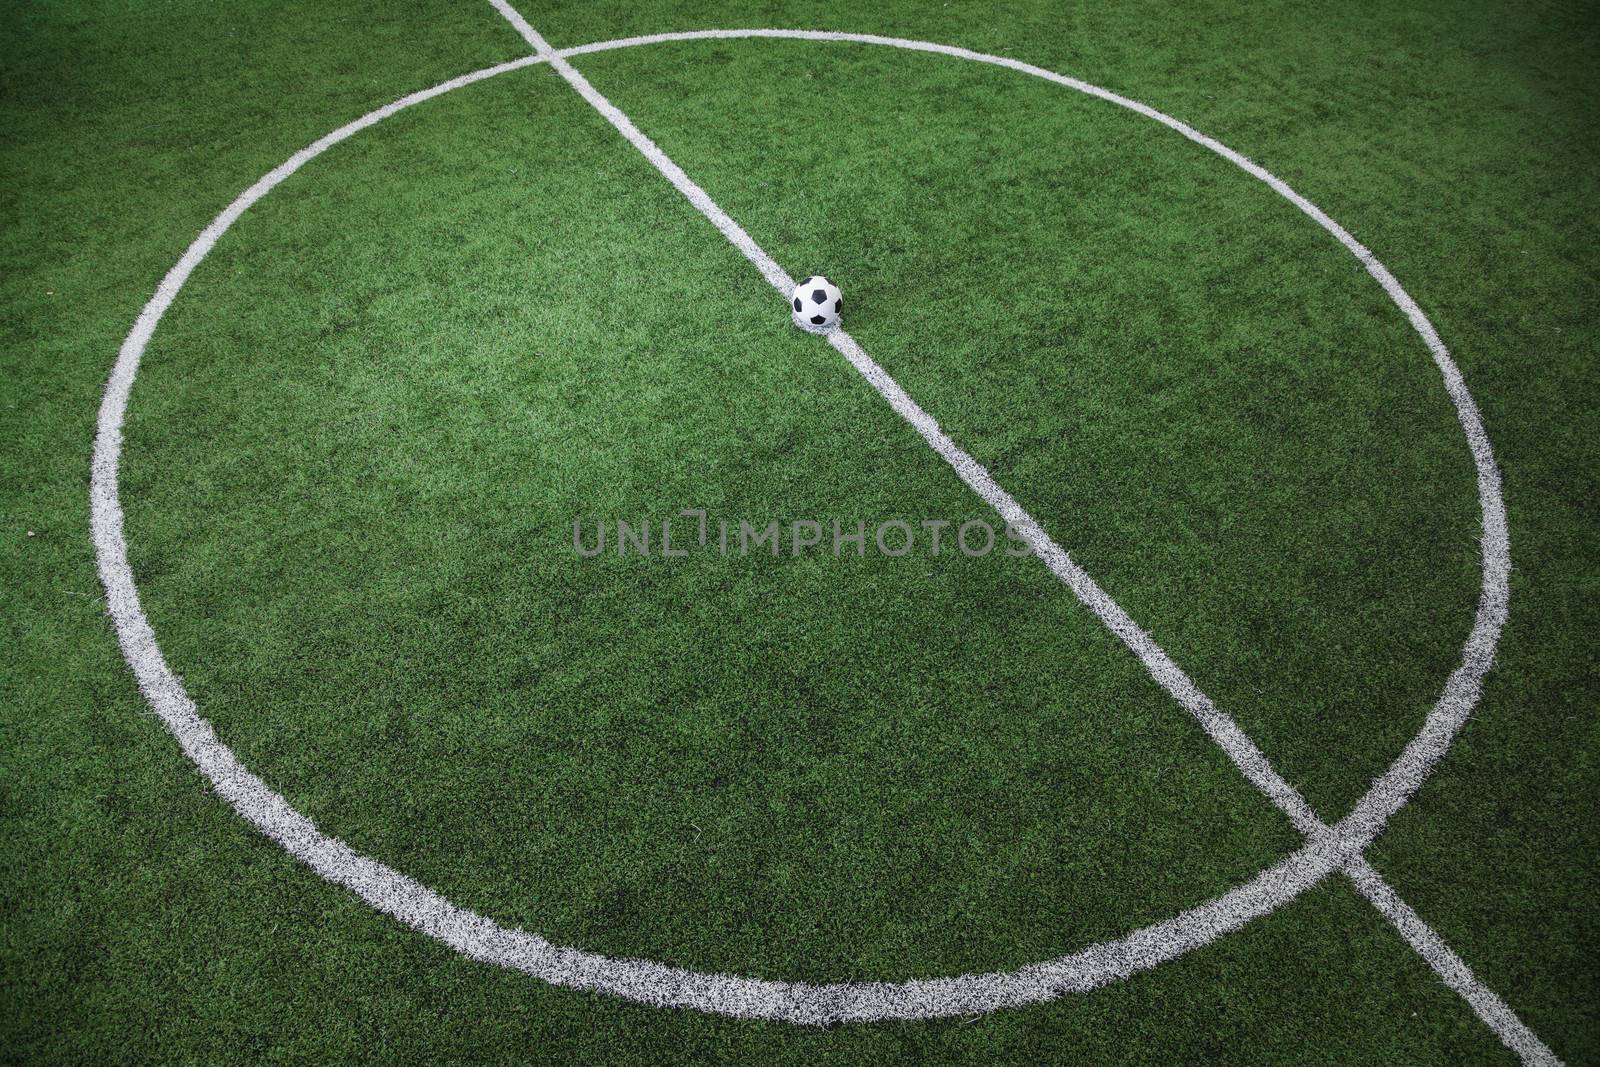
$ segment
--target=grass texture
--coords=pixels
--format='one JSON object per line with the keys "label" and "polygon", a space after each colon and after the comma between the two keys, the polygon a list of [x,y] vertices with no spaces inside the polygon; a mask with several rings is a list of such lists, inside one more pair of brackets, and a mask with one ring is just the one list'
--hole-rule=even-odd
{"label": "grass texture", "polygon": [[[323,155],[245,215],[195,274],[151,343],[130,408],[122,486],[134,572],[169,661],[240,758],[326,830],[478,911],[585,949],[770,978],[888,980],[1022,966],[1122,933],[1230,889],[1293,848],[1298,838],[1126,651],[1036,560],[992,556],[577,558],[571,520],[656,520],[696,507],[728,521],[986,519],[985,508],[828,346],[789,327],[781,301],[737,252],[557,76],[532,67],[421,104]],[[9,9],[0,79],[4,279],[6,696],[0,728],[6,1046],[17,1060],[333,1059],[1499,1063],[1511,1055],[1349,887],[1337,879],[1209,948],[1097,993],[983,1018],[812,1031],[647,1009],[470,964],[314,879],[210,796],[134,689],[101,610],[86,522],[87,459],[99,389],[122,336],[160,276],[216,210],[300,146],[385,101],[522,52],[489,5],[103,5]],[[859,45],[740,40],[661,45],[581,58],[577,65],[793,275],[825,272],[843,284],[852,334],[1142,623],[1330,821],[1344,814],[1415,732],[1459,655],[1478,589],[1475,486],[1461,433],[1425,348],[1357,262],[1271,190],[1149,120],[1015,72]],[[1463,367],[1505,471],[1515,573],[1511,622],[1484,701],[1442,767],[1371,854],[1399,891],[1569,1063],[1597,1056],[1595,728],[1594,16],[1579,8],[1296,6],[811,6],[590,4],[521,9],[554,44],[717,25],[839,29],[926,38],[1016,56],[1147,101],[1260,161],[1372,246],[1431,315]]]}

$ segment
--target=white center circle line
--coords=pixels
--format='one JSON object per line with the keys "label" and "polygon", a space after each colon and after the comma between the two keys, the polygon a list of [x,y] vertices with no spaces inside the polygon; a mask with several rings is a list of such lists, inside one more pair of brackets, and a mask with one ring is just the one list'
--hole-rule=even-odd
{"label": "white center circle line", "polygon": [[[334,145],[405,108],[483,79],[548,60],[537,54],[474,72],[397,100],[317,140],[251,186],[207,227],[164,278],[122,345],[101,403],[91,475],[91,527],[108,606],[123,652],[146,698],[199,769],[244,818],[322,876],[348,888],[380,910],[474,958],[516,969],[558,985],[604,991],[646,1003],[694,1008],[728,1015],[812,1024],[970,1014],[1041,1001],[1105,984],[1177,957],[1289,901],[1350,860],[1349,844],[1334,836],[1312,842],[1226,894],[1121,938],[1015,971],[901,982],[809,984],[694,972],[649,961],[611,958],[555,944],[463,909],[405,875],[328,836],[243,766],[203,718],[161,652],[154,632],[142,609],[127,553],[118,483],[123,421],[142,354],[157,325],[191,273],[244,211],[311,160]],[[1354,842],[1368,843],[1432,770],[1478,698],[1505,616],[1509,554],[1498,473],[1478,412],[1450,356],[1425,316],[1377,259],[1311,204],[1256,165],[1154,109],[1029,64],[942,45],[863,35],[777,30],[714,30],[601,42],[551,54],[564,57],[663,42],[714,38],[775,37],[884,45],[984,62],[1039,76],[1148,115],[1230,160],[1292,201],[1357,255],[1423,337],[1440,368],[1475,458],[1483,520],[1483,592],[1462,661],[1417,737],[1340,825]]]}

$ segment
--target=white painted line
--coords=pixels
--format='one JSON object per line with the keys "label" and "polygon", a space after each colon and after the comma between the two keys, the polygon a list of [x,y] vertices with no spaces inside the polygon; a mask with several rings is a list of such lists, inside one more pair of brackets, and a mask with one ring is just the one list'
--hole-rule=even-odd
{"label": "white painted line", "polygon": [[245,191],[206,227],[160,284],[119,350],[100,408],[91,472],[91,530],[107,605],[122,650],[143,694],[199,771],[244,819],[321,877],[350,890],[378,910],[472,958],[520,971],[555,985],[606,992],[649,1004],[802,1024],[959,1016],[1019,1006],[1097,987],[1176,958],[1281,906],[1338,868],[1344,857],[1331,841],[1303,848],[1227,893],[1123,937],[1017,971],[895,983],[841,983],[817,985],[692,972],[644,960],[614,959],[555,944],[521,930],[509,929],[452,902],[391,867],[358,853],[323,831],[241,764],[201,715],[164,656],[140,602],[128,555],[118,483],[123,421],[142,355],[161,318],[198,265],[245,210],[310,161],[354,133],[417,103],[506,71],[545,61],[536,55],[462,76],[377,109],[306,147]]}
{"label": "white painted line", "polygon": [[[1484,504],[1485,579],[1478,617],[1460,668],[1453,673],[1439,704],[1444,713],[1429,716],[1433,731],[1425,728],[1346,820],[1331,831],[1234,721],[1217,707],[1155,641],[1043,529],[976,459],[960,447],[844,329],[824,331],[828,341],[1008,525],[1022,532],[1037,556],[1142,662],[1152,677],[1190,713],[1247,778],[1313,842],[1333,839],[1352,860],[1345,871],[1376,904],[1375,891],[1393,906],[1378,905],[1412,945],[1504,1041],[1520,1053],[1532,1046],[1543,1063],[1555,1059],[1498,997],[1474,980],[1470,971],[1359,855],[1437,763],[1478,696],[1481,677],[1492,662],[1493,644],[1504,622],[1507,598],[1495,595],[1494,564],[1503,561],[1498,587],[1508,590],[1509,548],[1502,509]],[[1386,269],[1344,229],[1270,173],[1186,125],[1125,98],[1095,90],[1095,94],[1163,122],[1258,177],[1294,203],[1353,251],[1418,329],[1439,364],[1480,470],[1480,494],[1499,500],[1499,475],[1475,406],[1445,348],[1421,310]],[[650,139],[563,58],[554,57],[551,65],[749,258],[786,300],[794,285],[785,271]],[[551,54],[546,41],[514,11],[509,16],[538,54]],[[1050,77],[1049,73],[1023,64],[1001,63]],[[1479,643],[1480,631],[1490,634],[1486,651]],[[985,58],[962,50],[948,50],[965,58]],[[1076,89],[1095,88],[1055,76]],[[508,0],[491,0],[504,14]],[[824,39],[852,40],[842,33]]]}
{"label": "white painted line", "polygon": [[1357,858],[1347,865],[1345,872],[1361,892],[1396,928],[1407,942],[1433,969],[1445,983],[1463,997],[1476,1013],[1525,1063],[1553,1067],[1562,1063],[1551,1050],[1515,1015],[1499,996],[1478,980],[1469,967],[1448,946],[1396,893],[1364,858]]}
{"label": "white painted line", "polygon": [[507,0],[490,0],[491,4],[496,10],[518,33],[538,56],[548,58],[554,51],[549,44]]}
{"label": "white painted line", "polygon": [[[1297,791],[1280,777],[1249,738],[1205,696],[1158,644],[1092,579],[994,479],[988,470],[944,433],[935,419],[917,404],[885,370],[875,362],[843,328],[826,330],[826,338],[959,475],[963,481],[1024,536],[1039,557],[1111,631],[1137,655],[1153,678],[1188,710],[1251,782],[1287,814],[1302,834],[1330,833]],[[564,58],[551,57],[551,65],[755,265],[787,302],[795,281],[675,163]],[[524,20],[525,37],[536,49],[549,47]],[[497,9],[508,7],[506,0],[492,0]]]}
{"label": "white painted line", "polygon": [[[1335,830],[1360,852],[1429,775],[1476,704],[1508,612],[1510,559],[1508,530],[1499,471],[1478,410],[1452,357],[1423,311],[1376,256],[1327,215],[1277,177],[1239,153],[1160,111],[1105,89],[1021,61],[940,44],[873,35],[823,31],[756,29],[715,29],[633,37],[573,47],[554,53],[562,59],[630,47],[691,40],[766,38],[879,45],[948,56],[1003,67],[1045,79],[1149,117],[1224,158],[1261,181],[1288,200],[1352,252],[1407,317],[1428,348],[1440,372],[1466,436],[1477,473],[1482,527],[1481,558],[1483,580],[1477,612],[1461,661],[1417,736]],[[1292,800],[1265,790],[1301,827],[1304,817]],[[1245,771],[1260,788],[1260,772]],[[1246,749],[1235,760],[1250,758]]]}
{"label": "white painted line", "polygon": [[[1231,892],[1126,936],[1018,971],[906,982],[811,985],[691,972],[647,961],[618,960],[555,945],[524,931],[502,928],[324,833],[240,763],[203,718],[163,655],[141,606],[128,558],[118,486],[122,423],[142,354],[161,318],[193,270],[240,215],[270,190],[334,144],[414,104],[510,70],[566,56],[668,40],[758,36],[860,41],[963,56],[1064,79],[1015,62],[925,43],[798,31],[711,31],[608,42],[554,53],[520,16],[512,20],[537,54],[468,74],[386,105],[316,141],[251,186],[206,228],[162,281],[122,345],[101,405],[91,473],[91,525],[99,567],[120,645],[144,695],[197,767],[244,818],[326,879],[344,886],[384,912],[476,959],[514,968],[554,984],[608,992],[646,1003],[807,1024],[963,1015],[1042,1001],[1123,978],[1188,952],[1287,902],[1349,860],[1350,843],[1326,834]],[[1476,700],[1472,669],[1487,670],[1487,661],[1469,658],[1452,679],[1459,700]],[[1458,723],[1429,738],[1416,775],[1426,777]],[[1407,777],[1378,809],[1391,812],[1416,788]],[[718,226],[737,246],[744,231],[724,215]],[[660,152],[617,111],[631,140]],[[677,169],[679,190],[704,192]],[[856,348],[864,374],[877,366]],[[919,431],[938,428],[923,412]],[[1491,657],[1498,626],[1488,636],[1486,655]]]}
{"label": "white painted line", "polygon": [[1219,710],[1146,631],[1141,628],[1046,532],[1022,506],[996,482],[990,472],[944,433],[935,419],[920,407],[843,329],[828,331],[826,338],[955,471],[960,478],[1020,533],[1043,563],[1136,655],[1155,681],[1188,711],[1252,784],[1289,816],[1295,827],[1308,837],[1333,833],[1315,814],[1299,792],[1277,773],[1257,747],[1229,716]]}
{"label": "white painted line", "polygon": [[675,163],[668,157],[618,109],[592,86],[586,78],[557,53],[553,52],[543,38],[504,0],[491,0],[492,5],[504,15],[539,55],[548,59],[552,68],[558,73],[638,150],[743,254],[758,268],[767,281],[786,296],[794,289],[795,281]]}

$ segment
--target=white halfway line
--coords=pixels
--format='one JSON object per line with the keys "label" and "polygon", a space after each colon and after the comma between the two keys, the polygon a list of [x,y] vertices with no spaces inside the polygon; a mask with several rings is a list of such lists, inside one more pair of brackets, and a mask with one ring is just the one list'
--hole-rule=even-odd
{"label": "white halfway line", "polygon": [[[1408,313],[1440,362],[1478,461],[1485,522],[1485,592],[1467,652],[1423,730],[1336,833],[1317,834],[1307,846],[1226,894],[1124,937],[1016,971],[894,983],[871,982],[813,985],[698,973],[641,960],[614,959],[556,945],[522,931],[500,927],[325,834],[244,767],[204,720],[161,652],[153,630],[142,610],[127,553],[118,485],[123,419],[144,348],[190,274],[243,212],[323,151],[405,108],[492,76],[553,59],[663,41],[723,37],[788,37],[813,40],[847,40],[948,54],[1023,70],[1129,106],[1201,139],[1176,121],[1109,93],[1013,60],[922,42],[857,35],[757,29],[669,34],[598,43],[553,53],[546,51],[467,74],[385,105],[318,140],[252,185],[205,228],[160,284],[122,345],[100,408],[91,475],[91,528],[108,607],[120,644],[144,695],[192,761],[242,817],[324,878],[347,887],[374,907],[474,958],[519,970],[557,985],[604,991],[646,1003],[806,1024],[963,1015],[1042,1001],[1126,977],[1178,956],[1275,909],[1344,864],[1410,796],[1435,765],[1476,699],[1503,620],[1505,596],[1490,596],[1509,564],[1497,472],[1466,387],[1421,312],[1411,303]],[[1400,303],[1404,292],[1367,252],[1363,261]],[[513,10],[496,3],[520,31],[534,32]],[[1529,1033],[1530,1055],[1555,1060]],[[1312,215],[1351,245],[1349,237],[1318,212]],[[1315,212],[1269,175],[1278,191]],[[1488,990],[1474,1005],[1499,1003]],[[745,233],[718,210],[728,228]],[[684,185],[697,187],[674,166]]]}
{"label": "white halfway line", "polygon": [[[1139,657],[1155,680],[1180,702],[1257,788],[1287,814],[1300,831],[1315,840],[1331,834],[1337,838],[1365,830],[1374,819],[1343,823],[1337,832],[1322,822],[1297,790],[1281,777],[1240,727],[1214,704],[1170,657],[1042,528],[994,479],[988,470],[955,442],[844,329],[827,330],[827,340],[959,475],[963,482],[1025,536],[1037,556],[1078,598]],[[1503,1039],[1525,1059],[1556,1058],[1392,890],[1359,854],[1390,813],[1386,812],[1360,844],[1346,848],[1351,857],[1344,868],[1372,903],[1398,927],[1407,940]],[[666,177],[741,252],[786,299],[795,281],[639,128],[564,58],[505,0],[489,0],[527,43]],[[1409,302],[1431,348],[1444,349],[1419,309],[1380,265],[1380,283]],[[1349,245],[1355,240],[1306,201],[1293,199]],[[1489,454],[1493,485],[1498,489],[1498,473]],[[1371,267],[1377,260],[1368,253],[1362,260]]]}
{"label": "white halfway line", "polygon": [[[1253,743],[1227,716],[1218,711],[1176,664],[1040,527],[977,461],[946,436],[936,422],[842,329],[829,329],[825,337],[960,476],[962,480],[1018,530],[1050,568],[1115,633],[1136,652],[1159,683],[1183,703],[1256,786],[1285,811],[1304,834],[1329,832],[1294,788],[1281,778]],[[796,282],[674,162],[565,59],[555,53],[546,42],[505,0],[490,0],[539,54],[657,168],[761,273],[787,299]]]}
{"label": "white halfway line", "polygon": [[144,351],[162,317],[194,270],[243,212],[322,152],[376,123],[426,99],[545,59],[532,56],[481,70],[402,98],[324,136],[252,185],[206,227],[162,280],[122,344],[99,411],[90,482],[91,530],[108,609],[121,649],[147,701],[201,773],[242,818],[320,876],[353,892],[376,909],[470,957],[520,971],[555,985],[606,992],[649,1004],[806,1025],[962,1016],[1045,1001],[1069,992],[1086,991],[1176,958],[1279,907],[1330,874],[1344,859],[1331,840],[1300,849],[1239,887],[1163,921],[1057,959],[1014,971],[900,982],[848,982],[818,985],[695,972],[637,959],[616,959],[550,943],[524,931],[502,927],[327,835],[245,767],[203,718],[164,656],[142,607],[128,556],[118,485],[123,420]]}

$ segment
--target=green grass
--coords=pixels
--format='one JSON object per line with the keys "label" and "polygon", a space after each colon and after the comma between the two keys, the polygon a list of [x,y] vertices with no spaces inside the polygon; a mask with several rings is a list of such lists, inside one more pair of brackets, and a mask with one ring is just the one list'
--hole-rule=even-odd
{"label": "green grass", "polygon": [[[793,331],[760,275],[551,71],[534,67],[420,105],[320,157],[246,215],[197,272],[152,342],[131,405],[122,485],[135,575],[167,656],[229,745],[322,827],[468,906],[566,943],[708,969],[805,980],[890,979],[1019,966],[1117,935],[1224,891],[1294,848],[1297,837],[1115,640],[1035,561],[1000,558],[577,560],[571,517],[658,518],[695,505],[724,518],[983,518],[985,508],[828,346]],[[1098,993],[980,1019],[807,1031],[642,1008],[470,964],[313,878],[214,799],[138,696],[101,613],[86,520],[87,458],[98,394],[121,337],[160,276],[214,212],[297,148],[386,100],[522,52],[489,5],[246,9],[21,7],[5,15],[4,251],[6,695],[3,734],[5,1044],[15,1060],[268,1058],[954,1060],[1494,1063],[1510,1054],[1348,886],[1336,880],[1209,948]],[[1476,597],[1476,502],[1466,448],[1425,349],[1356,261],[1270,190],[1149,120],[1010,71],[861,46],[747,41],[654,46],[582,59],[579,66],[789,270],[840,279],[855,336],[1172,654],[1330,820],[1344,814],[1416,729],[1459,653]],[[1596,1010],[1595,613],[1593,15],[1582,8],[1207,8],[987,6],[645,10],[606,3],[524,11],[554,44],[720,24],[889,32],[1011,54],[1134,96],[1198,126],[1283,176],[1377,251],[1436,321],[1481,405],[1505,472],[1516,570],[1512,619],[1486,698],[1443,766],[1372,853],[1398,890],[1563,1058],[1600,1055]]]}
{"label": "green grass", "polygon": [[[422,117],[400,159],[344,158],[361,174],[405,174],[405,192],[373,189],[326,168],[331,193],[268,206],[197,289],[149,364],[149,396],[129,431],[130,522],[150,531],[136,563],[173,658],[239,751],[321,822],[468,902],[564,940],[715,969],[822,979],[843,973],[878,978],[1022,965],[1162,917],[1233,886],[1293,846],[1286,827],[1108,634],[1033,561],[1001,557],[801,558],[580,559],[570,548],[572,516],[669,516],[692,504],[719,516],[972,517],[968,492],[830,349],[794,332],[735,252],[706,239],[694,212],[553,78],[531,76],[484,88],[465,104]],[[427,176],[461,179],[460,158],[483,159],[467,198],[446,198]],[[292,263],[277,244],[252,256],[250,232],[306,234]],[[525,136],[506,133],[533,93],[548,117]],[[591,221],[562,217],[593,195],[609,205]],[[539,196],[527,196],[529,157],[563,161],[538,168]],[[367,250],[309,239],[338,230]],[[239,319],[239,300],[275,311]],[[486,216],[475,244],[459,235]]]}

